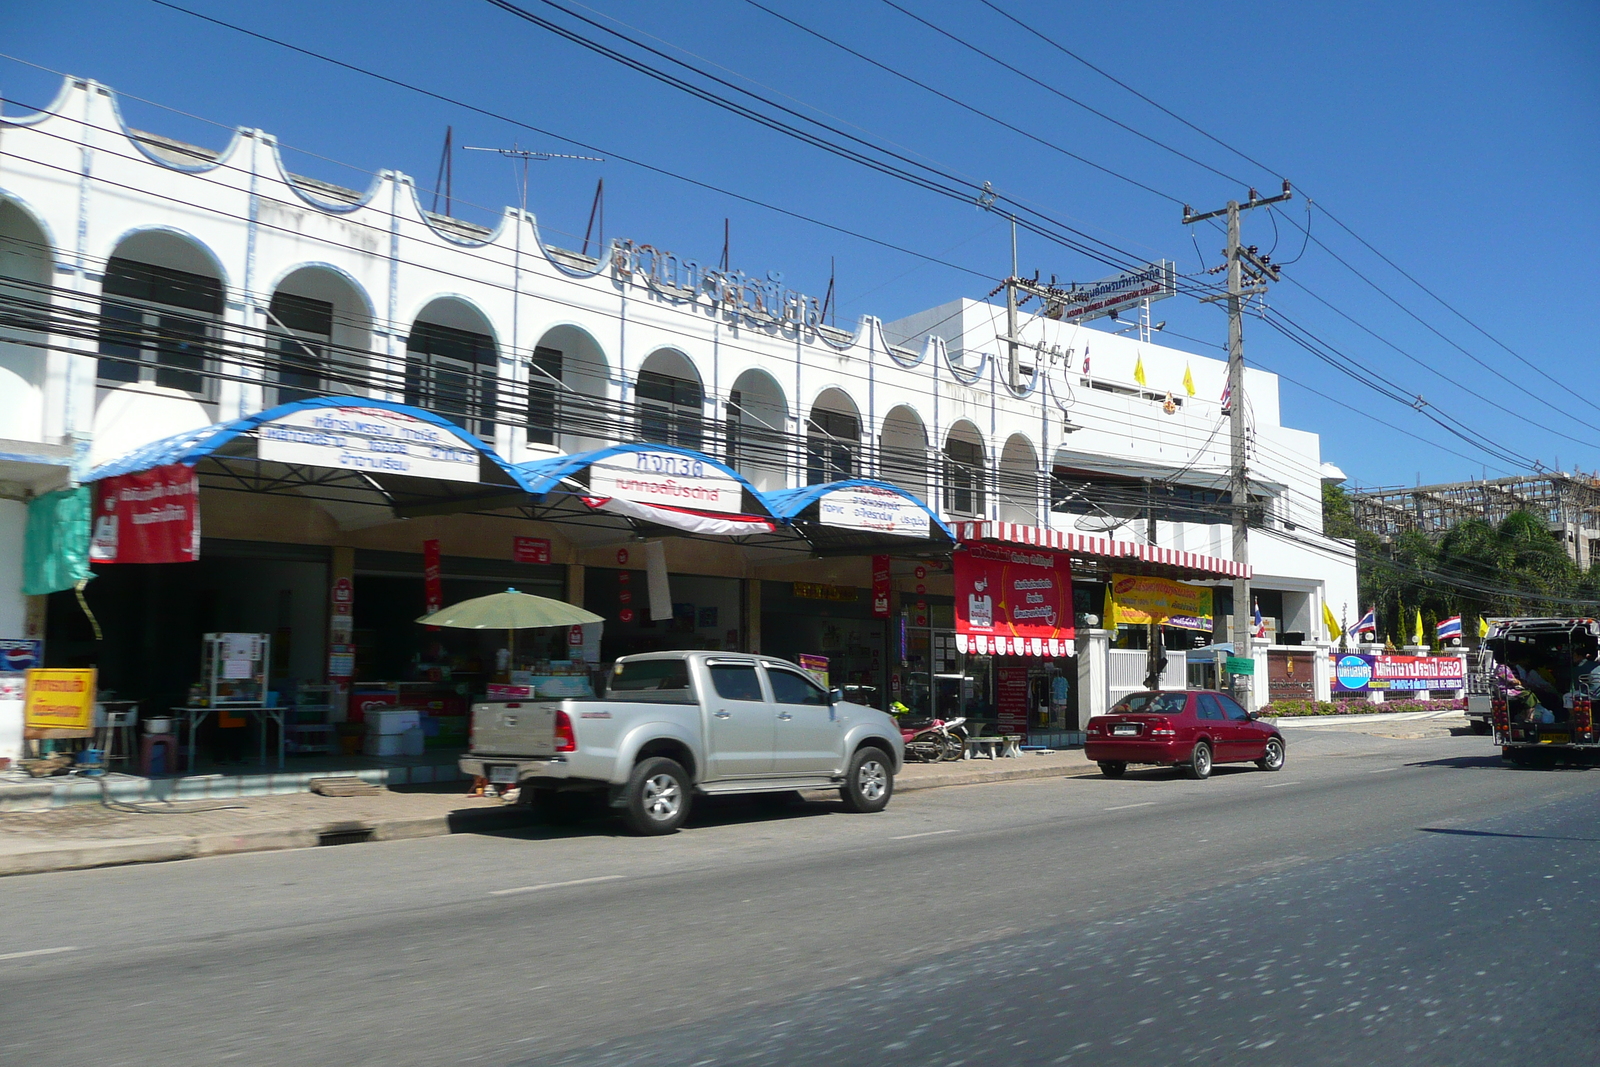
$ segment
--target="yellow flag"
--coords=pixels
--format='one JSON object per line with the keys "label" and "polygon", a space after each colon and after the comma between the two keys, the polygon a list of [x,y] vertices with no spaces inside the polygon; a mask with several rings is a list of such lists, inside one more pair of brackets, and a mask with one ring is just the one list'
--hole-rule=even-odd
{"label": "yellow flag", "polygon": [[1188,396],[1193,398],[1196,394],[1196,389],[1191,369],[1186,362],[1185,373],[1182,380],[1182,383]]}
{"label": "yellow flag", "polygon": [[1108,583],[1105,590],[1103,608],[1102,628],[1112,631],[1113,635],[1119,630],[1116,618],[1115,605],[1111,592],[1111,587]]}
{"label": "yellow flag", "polygon": [[1413,643],[1414,646],[1420,646],[1425,643],[1424,638],[1422,617],[1419,608],[1415,612],[1415,629]]}
{"label": "yellow flag", "polygon": [[1487,638],[1489,631],[1489,624],[1486,618],[1480,616],[1479,620],[1478,633],[1480,639]]}
{"label": "yellow flag", "polygon": [[1330,641],[1337,641],[1342,636],[1343,632],[1329,606],[1324,602],[1323,607],[1323,616],[1327,629]]}
{"label": "yellow flag", "polygon": [[1145,372],[1142,362],[1142,354],[1136,357],[1136,364],[1133,375],[1134,379],[1139,385],[1143,386],[1147,385],[1147,381]]}

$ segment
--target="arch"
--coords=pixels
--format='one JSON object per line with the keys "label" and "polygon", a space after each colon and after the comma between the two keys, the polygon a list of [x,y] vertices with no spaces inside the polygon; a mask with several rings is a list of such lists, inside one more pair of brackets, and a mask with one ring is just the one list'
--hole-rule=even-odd
{"label": "arch", "polygon": [[609,403],[609,370],[606,356],[598,342],[585,328],[569,323],[548,327],[536,343],[528,365],[527,441],[531,444],[553,445],[568,453],[596,449],[611,439],[616,430],[615,410]]}
{"label": "arch", "polygon": [[1038,454],[1031,441],[1024,434],[1018,433],[1008,438],[1002,450],[996,472],[997,521],[1034,526],[1041,525],[1039,513],[1039,469]]}
{"label": "arch", "polygon": [[813,485],[857,477],[862,473],[861,441],[862,423],[858,407],[849,395],[837,387],[829,387],[821,391],[813,402],[806,424],[806,485]]}
{"label": "arch", "polygon": [[0,323],[0,436],[32,441],[42,440],[47,352],[41,345],[49,330],[53,249],[46,231],[38,219],[17,202],[0,195],[0,308],[4,308]]}
{"label": "arch", "polygon": [[489,318],[467,298],[451,294],[432,297],[415,317],[406,341],[405,402],[437,412],[485,440],[493,440],[499,400],[499,349]]}
{"label": "arch", "polygon": [[266,406],[327,394],[356,395],[369,377],[373,317],[370,297],[350,274],[332,265],[313,263],[293,266],[275,281],[264,313],[266,333],[264,379],[270,383]]}
{"label": "arch", "polygon": [[693,362],[682,351],[663,347],[650,353],[641,364],[635,382],[636,433],[641,441],[669,445],[699,451],[704,443],[704,391],[699,373]]}
{"label": "arch", "polygon": [[199,401],[215,401],[219,367],[214,342],[220,335],[228,279],[217,256],[206,245],[188,233],[169,227],[146,227],[124,232],[108,257],[102,281],[97,377],[103,386],[114,387],[139,383]]}
{"label": "arch", "polygon": [[929,475],[928,438],[925,424],[916,411],[908,405],[898,405],[886,415],[879,431],[880,474],[884,480],[899,486],[924,500],[928,499]]}
{"label": "arch", "polygon": [[786,398],[781,387],[771,375],[762,370],[748,369],[735,379],[728,398],[725,423],[725,437],[728,462],[762,491],[783,490],[787,485],[786,475],[788,448],[787,420],[789,415]]}
{"label": "arch", "polygon": [[987,452],[983,437],[976,425],[967,420],[960,420],[949,429],[943,448],[943,505],[946,513],[959,516],[982,517],[986,514],[989,473]]}

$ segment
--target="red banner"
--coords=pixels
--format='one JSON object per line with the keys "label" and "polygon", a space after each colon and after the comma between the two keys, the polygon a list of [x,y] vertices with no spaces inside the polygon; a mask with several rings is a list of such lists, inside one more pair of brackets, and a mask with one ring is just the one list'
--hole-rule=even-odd
{"label": "red banner", "polygon": [[1017,734],[1026,733],[1028,726],[1029,670],[1025,667],[1001,667],[995,671],[996,689],[996,710],[998,726],[1002,733]]}
{"label": "red banner", "polygon": [[95,563],[171,563],[196,561],[200,553],[200,535],[198,482],[193,469],[182,464],[175,464],[103,479],[95,484],[95,518],[89,557]]}
{"label": "red banner", "polygon": [[873,555],[871,559],[872,581],[872,617],[886,619],[890,617],[891,579],[891,563],[889,555]]}
{"label": "red banner", "polygon": [[441,555],[439,539],[428,539],[423,542],[423,568],[425,603],[425,614],[432,614],[442,609]]}
{"label": "red banner", "polygon": [[551,559],[551,543],[549,539],[523,536],[516,536],[514,540],[513,555],[514,561],[519,563],[548,564]]}
{"label": "red banner", "polygon": [[959,651],[981,654],[1056,656],[1073,654],[1075,637],[1070,560],[1065,554],[1042,549],[967,542],[954,556],[954,580],[957,646]]}

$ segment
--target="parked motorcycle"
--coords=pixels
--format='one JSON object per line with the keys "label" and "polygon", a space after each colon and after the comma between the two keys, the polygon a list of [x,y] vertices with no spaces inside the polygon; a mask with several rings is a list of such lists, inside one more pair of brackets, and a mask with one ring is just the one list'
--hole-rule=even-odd
{"label": "parked motorcycle", "polygon": [[911,721],[901,720],[900,727],[905,743],[905,754],[908,759],[924,762],[934,762],[960,760],[965,754],[967,732],[964,727],[965,717],[957,717],[949,720],[940,719]]}

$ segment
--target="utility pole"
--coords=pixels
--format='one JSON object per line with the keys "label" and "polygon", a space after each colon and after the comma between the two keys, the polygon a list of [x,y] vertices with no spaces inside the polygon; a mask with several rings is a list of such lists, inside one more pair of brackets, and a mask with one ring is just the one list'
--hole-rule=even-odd
{"label": "utility pole", "polygon": [[[1163,653],[1161,631],[1162,619],[1153,617],[1148,625],[1146,689],[1153,690],[1159,689],[1163,672]],[[1157,542],[1158,530],[1153,498],[1153,484],[1151,478],[1144,479],[1145,491],[1146,539],[1149,545],[1154,546]]]}
{"label": "utility pole", "polygon": [[1017,283],[1018,267],[1016,221],[1014,215],[1010,220],[1011,250],[1011,270],[1006,283],[1007,306],[1008,384],[1013,393],[1020,388],[1020,366],[1018,336],[1018,314]]}
{"label": "utility pole", "polygon": [[[1188,225],[1225,215],[1227,219],[1227,299],[1229,321],[1228,380],[1231,450],[1230,491],[1233,557],[1236,564],[1249,564],[1248,525],[1248,458],[1245,407],[1242,313],[1244,301],[1248,296],[1266,292],[1266,282],[1279,280],[1279,269],[1253,247],[1241,246],[1240,216],[1243,211],[1292,199],[1291,185],[1286,179],[1279,196],[1262,199],[1252,187],[1247,202],[1229,201],[1224,209],[1196,214],[1189,205],[1184,205],[1183,224]],[[1230,632],[1236,656],[1248,655],[1252,636],[1250,588],[1249,578],[1239,577],[1233,582],[1233,618]],[[1248,289],[1244,285],[1247,269],[1252,283]],[[1246,707],[1254,708],[1253,698],[1245,700]],[[1211,302],[1221,297],[1207,297],[1201,302]]]}

